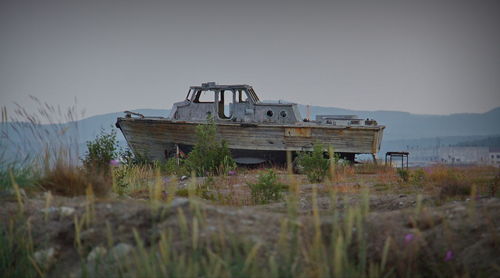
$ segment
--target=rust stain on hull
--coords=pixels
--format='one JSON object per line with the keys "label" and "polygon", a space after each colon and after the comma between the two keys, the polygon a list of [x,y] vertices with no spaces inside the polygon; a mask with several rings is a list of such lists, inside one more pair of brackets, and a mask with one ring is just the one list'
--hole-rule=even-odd
{"label": "rust stain on hull", "polygon": [[303,127],[297,127],[293,128],[285,128],[285,137],[311,137],[311,128]]}

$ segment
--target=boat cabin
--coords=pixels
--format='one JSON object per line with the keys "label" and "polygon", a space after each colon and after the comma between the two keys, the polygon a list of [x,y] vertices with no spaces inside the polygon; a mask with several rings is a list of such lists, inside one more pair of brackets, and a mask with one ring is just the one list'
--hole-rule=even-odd
{"label": "boat cabin", "polygon": [[297,105],[293,103],[265,103],[261,102],[252,87],[248,85],[218,85],[214,82],[204,83],[200,86],[191,86],[185,100],[174,104],[169,117],[174,120],[185,121],[205,121],[209,115],[212,115],[216,121],[229,121],[247,123],[271,123],[292,124],[300,121],[300,115]]}

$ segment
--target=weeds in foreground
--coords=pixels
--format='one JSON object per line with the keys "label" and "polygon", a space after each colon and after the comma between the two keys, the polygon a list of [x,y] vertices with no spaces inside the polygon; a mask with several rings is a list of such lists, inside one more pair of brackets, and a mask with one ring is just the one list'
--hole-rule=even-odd
{"label": "weeds in foreground", "polygon": [[279,183],[276,173],[272,170],[268,170],[268,171],[259,175],[257,183],[247,183],[250,189],[251,193],[251,197],[255,204],[264,204],[268,203],[272,201],[279,201],[282,197],[282,192],[288,188],[286,185]]}
{"label": "weeds in foreground", "polygon": [[8,190],[12,188],[13,184],[12,183],[12,177],[18,185],[22,188],[26,188],[33,187],[36,181],[40,176],[40,174],[36,168],[28,166],[23,166],[11,165],[13,166],[0,167],[0,191],[4,190]]}
{"label": "weeds in foreground", "polygon": [[[205,211],[197,205],[197,193],[189,192],[195,186],[188,189],[189,206],[175,207],[167,213],[169,208],[161,204],[156,196],[160,177],[156,168],[154,177],[155,183],[150,198],[158,204],[155,210],[151,210],[153,222],[148,224],[156,232],[149,238],[149,232],[130,230],[135,236],[133,252],[125,257],[115,257],[113,252],[102,252],[98,262],[88,260],[90,252],[102,249],[86,247],[83,237],[84,232],[97,224],[92,191],[86,191],[87,200],[84,212],[74,216],[74,247],[82,262],[83,275],[97,276],[172,277],[348,277],[392,277],[415,276],[438,277],[468,274],[452,260],[456,250],[443,243],[443,249],[433,248],[421,238],[420,230],[426,230],[438,225],[446,225],[445,219],[435,216],[418,202],[418,208],[407,224],[412,232],[401,236],[404,241],[388,236],[381,241],[374,241],[369,236],[376,236],[366,222],[369,210],[369,196],[366,190],[361,191],[361,201],[340,210],[334,204],[328,212],[319,210],[317,186],[312,186],[312,214],[298,216],[298,184],[292,184],[285,203],[289,213],[282,216],[278,231],[269,229],[278,236],[266,235],[265,230],[261,235],[265,241],[241,233],[230,225],[218,224],[216,218],[206,218],[215,211]],[[34,254],[32,245],[15,245],[3,244],[16,235],[10,227],[0,224],[0,254],[4,264],[0,273],[9,273],[21,262],[25,267],[19,275],[29,277],[37,276],[51,270],[32,260]],[[159,229],[162,215],[175,214],[176,209],[178,220],[175,225]],[[265,184],[277,184],[277,177],[268,173],[260,175],[267,178],[257,181]],[[109,249],[115,245],[112,228],[107,224]],[[216,177],[207,178],[203,186],[211,188],[217,184]],[[336,203],[339,192],[333,186],[330,196],[330,203]],[[331,222],[323,222],[325,212]],[[265,196],[277,196],[270,191]],[[142,223],[135,229],[145,229]],[[7,258],[1,254],[15,254]],[[296,180],[290,176],[290,182]],[[491,231],[496,232],[493,225]]]}
{"label": "weeds in foreground", "polygon": [[31,235],[25,218],[20,217],[17,222],[12,220],[8,223],[0,223],[0,277],[38,277],[36,262],[34,260],[33,243],[31,240]]}

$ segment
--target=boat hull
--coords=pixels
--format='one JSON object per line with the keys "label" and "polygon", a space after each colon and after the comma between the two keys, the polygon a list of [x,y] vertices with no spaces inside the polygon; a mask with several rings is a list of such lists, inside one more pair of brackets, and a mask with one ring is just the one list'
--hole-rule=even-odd
{"label": "boat hull", "polygon": [[[248,154],[250,150],[256,153],[295,151],[305,151],[312,150],[313,143],[319,143],[325,146],[332,146],[337,153],[352,154],[376,154],[380,148],[384,126],[330,126],[307,123],[296,125],[260,124],[249,124],[229,122],[225,123],[217,123],[217,138],[226,141],[233,154],[239,151]],[[203,123],[154,118],[118,118],[116,125],[120,128],[128,144],[134,153],[151,160],[163,160],[174,155],[176,151],[176,146],[193,146],[196,142],[196,127]]]}

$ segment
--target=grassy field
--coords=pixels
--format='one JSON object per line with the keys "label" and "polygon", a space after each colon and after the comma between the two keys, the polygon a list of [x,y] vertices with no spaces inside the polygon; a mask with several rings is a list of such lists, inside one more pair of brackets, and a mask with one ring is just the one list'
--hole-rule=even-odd
{"label": "grassy field", "polygon": [[[311,184],[304,175],[293,174],[284,169],[274,168],[269,182],[269,169],[236,169],[229,175],[180,179],[169,175],[157,165],[113,166],[113,179],[99,182],[99,195],[93,187],[84,187],[87,177],[79,177],[84,173],[77,169],[59,168],[52,173],[58,177],[30,177],[28,171],[18,170],[2,173],[2,209],[0,213],[0,271],[2,277],[115,277],[419,277],[494,277],[500,274],[500,210],[498,169],[485,167],[454,168],[438,166],[401,172],[389,167],[367,164],[335,167],[331,176],[321,183]],[[280,194],[258,198],[252,191],[252,185],[266,182]],[[59,187],[69,184],[75,188],[71,191],[60,191]],[[51,179],[59,183],[42,186],[44,179]]]}

